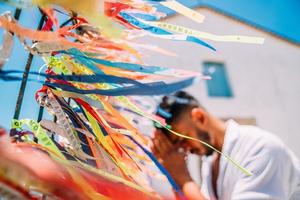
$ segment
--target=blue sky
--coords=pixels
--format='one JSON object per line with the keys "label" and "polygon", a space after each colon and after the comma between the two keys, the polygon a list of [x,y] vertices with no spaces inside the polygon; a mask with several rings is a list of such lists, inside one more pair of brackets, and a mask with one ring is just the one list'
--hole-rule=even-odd
{"label": "blue sky", "polygon": [[[185,1],[181,0],[182,3],[191,6],[205,5],[221,11],[225,13],[261,27],[278,34],[292,41],[294,41],[300,44],[300,0],[264,0],[252,0],[248,1],[242,0],[191,0]],[[20,82],[5,82],[0,79],[0,125],[9,128],[11,119],[13,118],[16,102],[20,85]],[[39,107],[34,98],[34,92],[41,87],[41,83],[32,82],[28,82],[26,89],[23,103],[20,118],[26,118],[37,119]],[[15,69],[24,70],[28,54],[18,40],[15,37],[15,44],[11,58],[4,67],[4,69]],[[37,8],[33,8],[29,9],[23,9],[20,19],[20,23],[24,26],[36,29],[41,16]],[[40,58],[35,56],[32,64],[31,71],[38,71],[40,67],[44,64]],[[6,4],[0,3],[0,13],[9,10],[14,13],[15,8]],[[2,44],[2,36],[3,30],[0,28],[0,41]],[[165,11],[170,12],[170,10]]]}
{"label": "blue sky", "polygon": [[[0,80],[0,126],[5,127],[6,129],[10,128],[11,119],[13,118],[16,103],[21,82],[7,82]],[[28,118],[37,120],[38,115],[39,107],[35,100],[34,95],[37,90],[41,88],[42,84],[35,82],[27,82],[27,86],[25,92],[22,106],[20,115],[20,119],[24,118]],[[16,37],[14,37],[14,45],[12,54],[8,62],[4,66],[4,70],[14,70],[12,69],[24,70],[27,61],[28,53]],[[35,29],[37,28],[41,15],[37,8],[31,8],[29,9],[24,9],[22,10],[19,22],[23,26]],[[42,59],[35,55],[31,67],[31,71],[38,71],[44,63]],[[6,11],[11,11],[14,15],[15,7],[6,4],[0,3],[0,12],[1,14]],[[3,29],[0,29],[0,43],[2,43]],[[51,117],[44,111],[44,116],[47,118]],[[36,79],[36,76],[29,76],[35,79]]]}

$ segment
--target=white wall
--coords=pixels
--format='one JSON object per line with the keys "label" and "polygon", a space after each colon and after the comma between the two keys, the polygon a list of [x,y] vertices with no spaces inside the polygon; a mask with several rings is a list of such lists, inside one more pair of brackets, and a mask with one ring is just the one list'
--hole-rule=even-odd
{"label": "white wall", "polygon": [[217,34],[235,34],[264,37],[266,42],[262,45],[227,43],[207,41],[217,49],[216,53],[204,47],[194,44],[186,42],[170,41],[154,38],[148,38],[139,39],[146,43],[158,46],[176,53],[177,57],[166,56],[156,53],[145,52],[148,56],[143,59],[148,64],[152,64],[198,71],[202,71],[202,61],[220,61],[225,63],[232,88],[234,96],[233,98],[212,98],[208,97],[205,83],[201,82],[193,86],[188,89],[198,98],[207,109],[217,116],[222,117],[254,117],[259,126],[272,132],[277,135],[300,157],[300,125],[300,47],[262,31],[205,8],[200,8],[197,10],[206,16],[204,23],[198,24],[182,16],[178,15],[172,16],[164,21],[167,22]]}

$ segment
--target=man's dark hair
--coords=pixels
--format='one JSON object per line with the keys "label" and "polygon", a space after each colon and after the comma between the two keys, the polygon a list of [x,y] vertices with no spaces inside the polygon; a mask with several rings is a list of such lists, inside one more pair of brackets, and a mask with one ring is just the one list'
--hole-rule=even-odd
{"label": "man's dark hair", "polygon": [[175,94],[163,97],[161,102],[157,108],[156,114],[161,117],[165,119],[167,124],[170,124],[179,120],[182,115],[188,111],[191,111],[193,108],[198,107],[202,107],[198,101],[191,95],[184,91],[179,91],[175,93]]}

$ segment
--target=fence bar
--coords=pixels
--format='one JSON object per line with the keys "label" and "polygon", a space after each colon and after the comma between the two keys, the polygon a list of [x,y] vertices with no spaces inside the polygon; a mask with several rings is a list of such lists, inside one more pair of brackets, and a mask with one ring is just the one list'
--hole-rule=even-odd
{"label": "fence bar", "polygon": [[[20,112],[23,100],[25,90],[28,78],[28,76],[32,62],[33,58],[33,55],[30,53],[29,53],[25,68],[23,75],[23,76],[21,84],[17,101],[15,109],[14,117],[12,118],[17,119],[19,119]],[[44,22],[46,18],[47,17],[43,14],[40,20],[37,30],[41,30]]]}

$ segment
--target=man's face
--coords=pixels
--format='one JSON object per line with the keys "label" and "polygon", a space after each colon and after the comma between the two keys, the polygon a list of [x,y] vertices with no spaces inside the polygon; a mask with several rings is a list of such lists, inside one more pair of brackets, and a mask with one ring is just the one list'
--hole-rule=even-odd
{"label": "man's face", "polygon": [[[173,130],[181,134],[194,138],[198,139],[213,146],[210,134],[208,132],[201,130],[197,127],[195,125],[191,120],[187,119],[183,119],[178,122],[174,123],[171,124]],[[185,151],[202,156],[211,156],[214,151],[210,148],[203,144],[198,141],[180,137],[170,133],[171,134],[170,138],[173,143],[180,143],[180,146],[185,149]]]}

